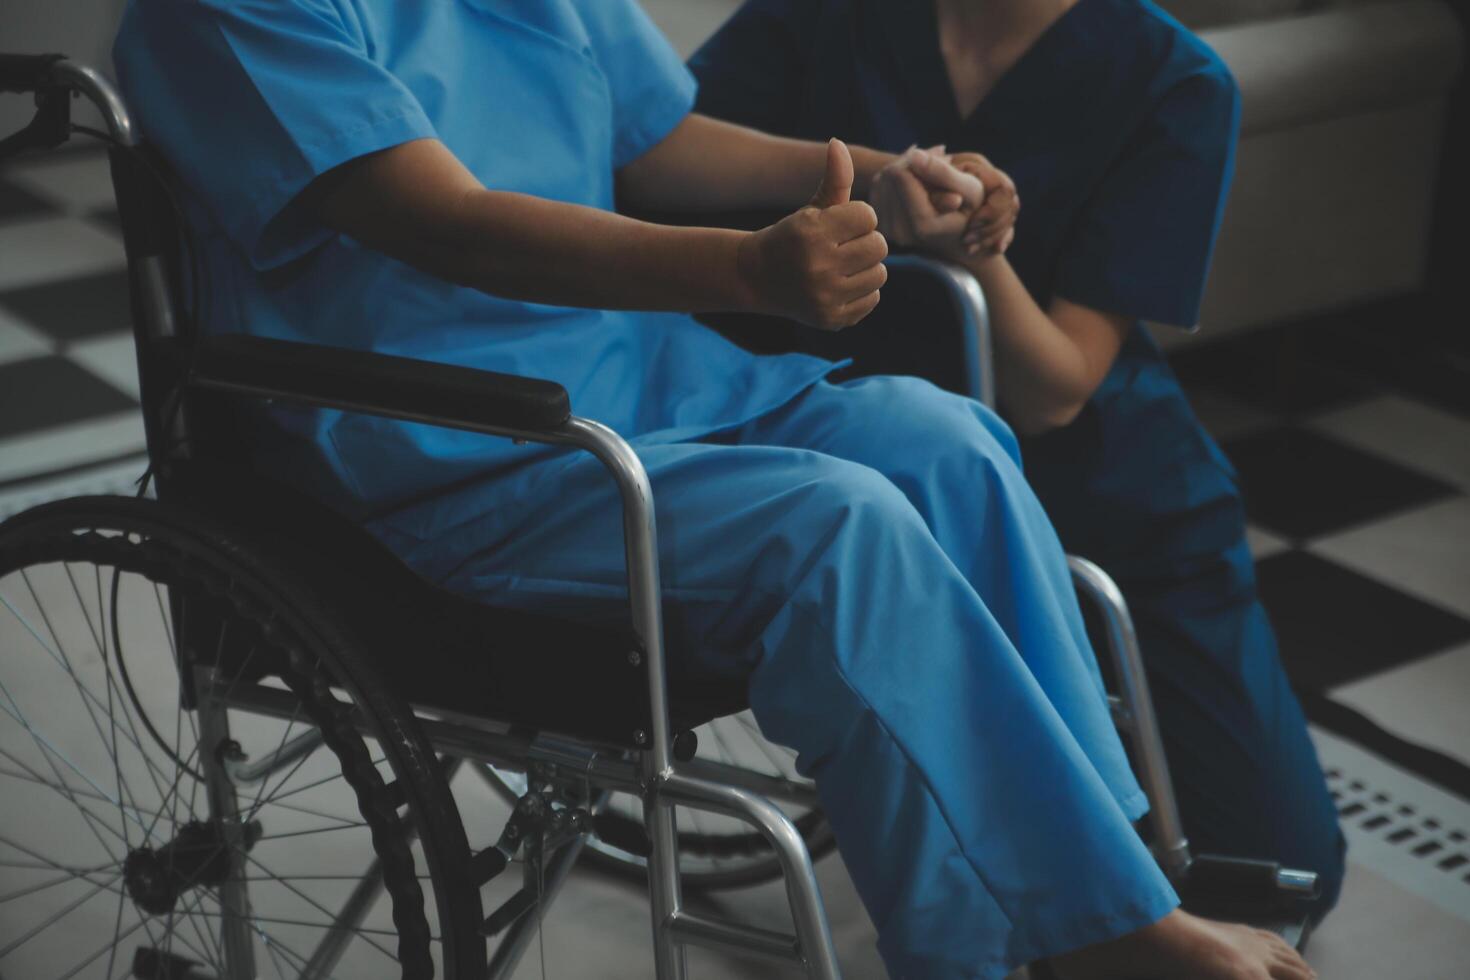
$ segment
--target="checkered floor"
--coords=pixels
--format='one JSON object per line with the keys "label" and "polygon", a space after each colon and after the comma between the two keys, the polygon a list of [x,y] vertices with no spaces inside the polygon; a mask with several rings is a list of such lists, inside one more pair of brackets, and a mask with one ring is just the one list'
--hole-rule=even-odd
{"label": "checkered floor", "polygon": [[[1197,409],[1240,469],[1266,603],[1280,633],[1289,671],[1307,703],[1339,791],[1356,852],[1373,853],[1388,835],[1411,828],[1404,842],[1419,843],[1431,832],[1441,845],[1417,857],[1413,872],[1373,869],[1460,920],[1470,921],[1470,816],[1470,415],[1470,356],[1402,342],[1415,314],[1411,304],[1397,303],[1335,317],[1329,322],[1270,331],[1175,358]],[[77,150],[11,167],[0,175],[0,518],[46,499],[84,492],[124,492],[142,470],[144,442],[138,415],[123,258],[104,155]],[[1392,801],[1408,808],[1391,822],[1364,826],[1386,806],[1353,766],[1387,764],[1407,782]],[[1436,795],[1432,828],[1416,825],[1415,784]]]}

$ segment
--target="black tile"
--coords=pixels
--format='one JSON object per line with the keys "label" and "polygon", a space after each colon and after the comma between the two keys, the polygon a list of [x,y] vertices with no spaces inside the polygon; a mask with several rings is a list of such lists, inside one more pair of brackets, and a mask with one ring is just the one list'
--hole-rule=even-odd
{"label": "black tile", "polygon": [[31,217],[51,213],[59,213],[59,209],[42,199],[19,187],[0,179],[0,221]]}
{"label": "black tile", "polygon": [[1172,366],[1187,390],[1211,389],[1266,412],[1292,417],[1309,415],[1349,405],[1372,396],[1380,388],[1372,376],[1317,356],[1311,333],[1297,326],[1267,330],[1182,352],[1171,357]]}
{"label": "black tile", "polygon": [[45,356],[0,365],[0,439],[123,410],[136,405],[132,399],[66,358],[58,356]]}
{"label": "black tile", "polygon": [[1470,621],[1305,551],[1291,550],[1267,558],[1257,564],[1259,590],[1279,639],[1283,661],[1295,687],[1304,691],[1320,691],[1418,659],[1470,639]]}
{"label": "black tile", "polygon": [[0,304],[59,343],[74,341],[98,334],[128,329],[131,321],[127,275],[125,271],[112,271],[80,278],[50,282],[0,293]]}
{"label": "black tile", "polygon": [[1455,493],[1453,486],[1317,434],[1291,426],[1283,426],[1225,441],[1223,448],[1239,471],[1247,513],[1251,520],[1264,528],[1295,540],[1306,540]]}

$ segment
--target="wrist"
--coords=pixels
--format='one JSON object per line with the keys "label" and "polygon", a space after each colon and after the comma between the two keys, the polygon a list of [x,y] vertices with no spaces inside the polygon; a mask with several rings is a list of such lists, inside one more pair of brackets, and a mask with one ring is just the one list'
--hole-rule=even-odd
{"label": "wrist", "polygon": [[726,281],[732,284],[731,307],[735,312],[767,313],[763,299],[765,291],[763,286],[767,279],[766,262],[760,240],[761,232],[737,232],[731,263],[733,275],[729,275]]}

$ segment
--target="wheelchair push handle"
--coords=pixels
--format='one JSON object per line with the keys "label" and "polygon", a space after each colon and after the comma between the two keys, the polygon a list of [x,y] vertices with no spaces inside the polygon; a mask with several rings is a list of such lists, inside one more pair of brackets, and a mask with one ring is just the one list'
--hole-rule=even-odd
{"label": "wheelchair push handle", "polygon": [[65,56],[60,54],[0,54],[0,92],[27,93],[55,84],[52,74],[52,68],[58,62],[64,60]]}
{"label": "wheelchair push handle", "polygon": [[18,131],[0,139],[0,161],[26,150],[53,148],[67,141],[71,135],[70,91],[66,83],[56,77],[56,66],[65,62],[64,56],[59,54],[30,55],[0,54],[0,92],[35,93],[36,112],[30,123]]}

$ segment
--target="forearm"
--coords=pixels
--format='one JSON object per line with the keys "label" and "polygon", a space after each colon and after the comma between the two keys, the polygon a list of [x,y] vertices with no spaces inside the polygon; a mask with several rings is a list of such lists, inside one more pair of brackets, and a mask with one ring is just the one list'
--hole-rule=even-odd
{"label": "forearm", "polygon": [[[632,210],[687,212],[724,212],[750,210],[791,211],[805,204],[825,168],[826,144],[775,136],[692,113],[663,141],[618,172],[619,205]],[[855,169],[854,197],[865,198],[873,176],[895,157],[890,154],[855,146],[850,149]]]}
{"label": "forearm", "polygon": [[751,309],[752,299],[739,273],[738,250],[747,233],[721,229],[673,227],[640,221],[606,211],[505,192],[475,190],[464,196],[451,220],[424,225],[409,261],[430,274],[501,297],[565,306],[695,312],[738,311]]}
{"label": "forearm", "polygon": [[984,291],[990,315],[996,365],[997,395],[1008,420],[1022,434],[1034,435],[1069,424],[1083,408],[1109,370],[1121,343],[1120,319],[1087,311],[1103,324],[1100,329],[1070,332],[1047,310],[1038,305],[1004,256],[974,258],[966,262]]}

